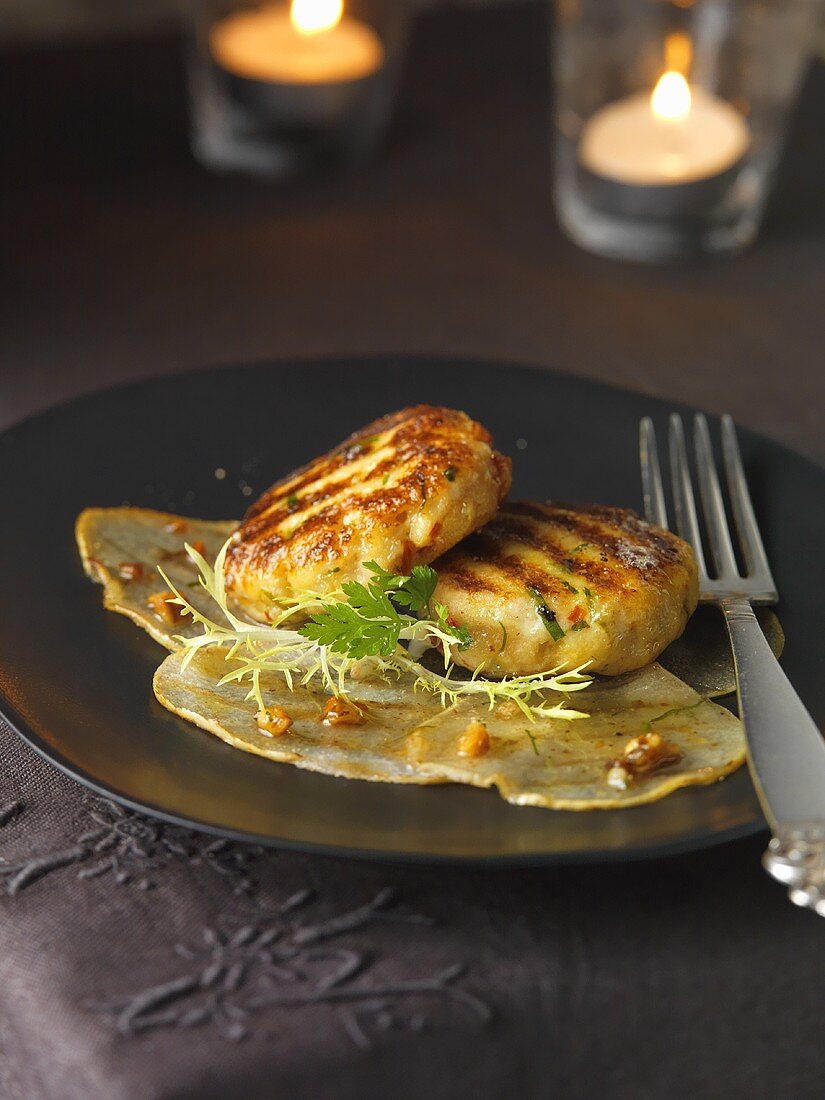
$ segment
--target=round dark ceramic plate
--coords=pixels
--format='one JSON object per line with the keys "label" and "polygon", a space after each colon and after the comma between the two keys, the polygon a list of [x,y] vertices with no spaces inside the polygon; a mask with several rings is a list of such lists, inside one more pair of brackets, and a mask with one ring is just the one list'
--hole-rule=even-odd
{"label": "round dark ceramic plate", "polygon": [[[101,608],[101,591],[84,577],[74,545],[73,522],[83,506],[127,503],[209,518],[239,517],[253,498],[281,474],[328,448],[373,417],[418,401],[462,407],[489,427],[501,449],[514,457],[514,495],[589,500],[639,507],[636,431],[642,414],[665,420],[664,403],[579,379],[511,365],[407,359],[296,362],[196,372],[93,394],[20,424],[0,436],[0,578],[0,700],[5,717],[35,749],[82,782],[134,808],[193,827],[276,845],[371,858],[508,862],[571,862],[650,856],[705,846],[758,830],[763,823],[745,768],[720,785],[679,792],[647,808],[579,813],[512,807],[492,792],[451,786],[415,788],[326,778],[237,751],[164,710],[153,698],[150,679],[164,652],[130,622]],[[825,472],[770,441],[742,432],[744,455],[782,597],[780,613],[788,638],[784,661],[806,704],[825,719],[825,679],[816,667],[825,614],[820,562],[825,540]]]}

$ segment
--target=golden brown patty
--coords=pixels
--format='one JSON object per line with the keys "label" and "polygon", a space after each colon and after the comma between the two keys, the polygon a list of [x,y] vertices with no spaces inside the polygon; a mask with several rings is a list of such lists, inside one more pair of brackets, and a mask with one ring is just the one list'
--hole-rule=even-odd
{"label": "golden brown patty", "polygon": [[391,571],[406,572],[415,564],[430,562],[492,517],[511,484],[511,461],[493,450],[490,433],[461,411],[420,405],[381,418],[349,437],[343,444],[274,484],[249,510],[235,535],[226,560],[227,589],[254,617],[264,619],[272,603],[266,593],[282,596],[310,590],[324,592],[337,588],[345,580],[365,580],[370,576],[363,563],[372,560]]}
{"label": "golden brown patty", "polygon": [[486,673],[496,675],[528,674],[560,666],[572,668],[589,661],[588,670],[613,675],[646,665],[682,632],[698,600],[697,566],[689,546],[673,534],[647,523],[630,510],[601,506],[517,502],[505,504],[491,522],[434,564],[440,577],[434,598],[447,605],[454,620],[469,629],[474,643],[455,658],[470,669],[483,665]]}

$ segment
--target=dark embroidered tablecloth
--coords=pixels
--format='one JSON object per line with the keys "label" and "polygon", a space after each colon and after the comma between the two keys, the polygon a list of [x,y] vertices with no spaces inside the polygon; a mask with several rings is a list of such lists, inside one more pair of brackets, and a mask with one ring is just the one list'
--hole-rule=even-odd
{"label": "dark embroidered tablecloth", "polygon": [[825,973],[821,923],[811,913],[795,910],[758,867],[762,839],[655,864],[515,871],[384,866],[266,851],[201,835],[138,816],[86,790],[59,773],[0,725],[0,754],[4,762],[0,802],[0,1095],[5,1100],[153,1100],[266,1097],[512,1097],[633,1095],[702,1096],[821,1096],[821,1015]]}

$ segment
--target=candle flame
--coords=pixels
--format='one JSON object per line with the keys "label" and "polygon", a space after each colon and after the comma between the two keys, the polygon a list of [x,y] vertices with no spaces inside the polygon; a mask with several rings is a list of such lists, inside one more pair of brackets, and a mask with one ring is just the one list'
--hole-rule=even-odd
{"label": "candle flame", "polygon": [[692,96],[688,82],[682,74],[675,71],[667,71],[659,79],[651,95],[651,109],[654,116],[658,119],[665,121],[679,121],[687,117],[690,112]]}
{"label": "candle flame", "polygon": [[340,22],[343,12],[343,0],[291,0],[290,17],[293,26],[298,33],[304,35],[311,35],[328,30],[334,27]]}

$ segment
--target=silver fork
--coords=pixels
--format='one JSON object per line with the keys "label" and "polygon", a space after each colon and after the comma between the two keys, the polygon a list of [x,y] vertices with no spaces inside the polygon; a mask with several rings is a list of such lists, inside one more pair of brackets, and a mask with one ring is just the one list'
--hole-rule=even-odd
{"label": "silver fork", "polygon": [[[669,426],[669,455],[677,533],[692,546],[698,563],[701,601],[719,605],[728,629],[735,665],[739,708],[747,739],[749,768],[762,807],[773,834],[763,861],[766,871],[788,887],[790,900],[825,916],[825,741],[773,654],[756,619],[752,605],[776,604],[778,596],[754,513],[732,417],[722,419],[722,449],[730,501],[745,567],[743,576],[736,561],[706,418],[698,413],[694,421],[694,449],[703,511],[714,575],[709,575],[702,543],[682,421],[678,414],[671,414]],[[640,456],[646,519],[666,529],[669,525],[653,420],[646,416],[640,423]]]}

